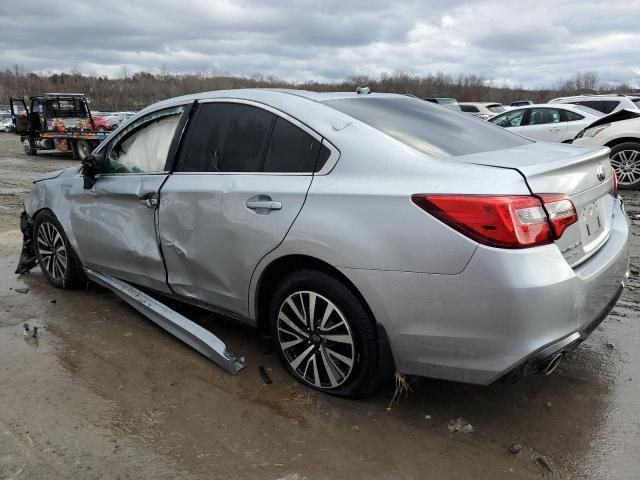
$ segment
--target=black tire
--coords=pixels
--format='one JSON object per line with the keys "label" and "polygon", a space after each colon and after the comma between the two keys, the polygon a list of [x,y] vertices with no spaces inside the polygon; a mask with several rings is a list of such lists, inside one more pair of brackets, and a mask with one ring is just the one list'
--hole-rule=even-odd
{"label": "black tire", "polygon": [[611,147],[611,154],[610,152],[611,163],[617,175],[619,188],[622,189],[636,190],[640,188],[640,142],[631,142],[620,143]]}
{"label": "black tire", "polygon": [[90,154],[93,148],[90,142],[86,140],[78,140],[76,144],[76,148],[79,160],[82,161]]}
{"label": "black tire", "polygon": [[29,137],[25,137],[23,140],[23,148],[25,153],[32,156],[37,154],[37,151],[34,144],[33,139]]}
{"label": "black tire", "polygon": [[[33,224],[33,243],[39,266],[51,284],[58,288],[70,289],[79,287],[87,282],[80,261],[70,245],[62,227],[53,213],[48,210],[44,210],[36,215]],[[44,252],[51,252],[50,255]]]}
{"label": "black tire", "polygon": [[[286,370],[298,381],[322,392],[345,397],[356,398],[376,393],[382,380],[378,374],[379,350],[375,321],[353,291],[337,278],[325,272],[314,270],[302,270],[285,277],[276,287],[269,310],[270,327],[275,347]],[[311,316],[312,302],[314,312],[310,329],[307,320]],[[330,314],[323,323],[330,302],[333,306]],[[291,301],[301,315],[297,316],[287,299]]]}

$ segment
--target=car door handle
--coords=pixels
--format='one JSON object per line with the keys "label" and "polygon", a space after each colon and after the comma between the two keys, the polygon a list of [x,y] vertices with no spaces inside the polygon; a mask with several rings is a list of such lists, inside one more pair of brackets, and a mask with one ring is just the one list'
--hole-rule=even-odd
{"label": "car door handle", "polygon": [[279,210],[282,208],[282,203],[278,201],[270,201],[258,200],[256,201],[247,201],[246,204],[247,208],[254,210],[258,209]]}
{"label": "car door handle", "polygon": [[148,193],[140,195],[138,195],[138,197],[143,204],[149,208],[156,208],[158,204],[158,194],[155,192],[148,192]]}
{"label": "car door handle", "polygon": [[246,201],[246,207],[252,210],[256,210],[257,213],[274,210],[280,210],[282,207],[282,203],[278,201],[274,201],[267,195],[257,195]]}

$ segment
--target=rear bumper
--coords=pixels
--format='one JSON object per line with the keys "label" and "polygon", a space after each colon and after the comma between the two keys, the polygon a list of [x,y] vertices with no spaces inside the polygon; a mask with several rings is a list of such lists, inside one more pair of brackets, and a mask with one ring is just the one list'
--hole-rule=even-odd
{"label": "rear bumper", "polygon": [[501,380],[508,382],[514,382],[530,374],[541,372],[547,367],[552,360],[558,357],[562,357],[572,351],[581,343],[603,322],[614,307],[621,295],[624,289],[624,282],[614,297],[598,316],[597,318],[581,330],[574,332],[568,336],[549,345],[532,354],[518,365],[501,377]]}
{"label": "rear bumper", "polygon": [[[397,369],[404,373],[472,383],[487,384],[540,358],[541,352],[550,354],[577,345],[605,318],[617,300],[628,274],[629,260],[629,227],[621,200],[616,200],[610,237],[597,253],[576,268],[571,268],[555,245],[515,251],[510,251],[479,246],[463,273],[456,275],[436,275],[400,272],[348,269],[342,269],[367,300],[378,322],[383,325],[388,335]],[[577,333],[579,337],[566,344],[562,342]]]}

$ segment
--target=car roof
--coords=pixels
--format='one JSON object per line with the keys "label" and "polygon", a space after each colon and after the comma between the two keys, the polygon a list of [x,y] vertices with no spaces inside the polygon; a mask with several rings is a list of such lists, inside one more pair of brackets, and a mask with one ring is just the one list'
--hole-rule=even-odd
{"label": "car roof", "polygon": [[404,97],[406,95],[390,93],[379,93],[359,94],[355,92],[316,92],[303,90],[291,89],[257,88],[221,90],[211,91],[171,98],[152,105],[146,108],[156,107],[160,107],[177,103],[185,103],[189,101],[215,99],[221,98],[250,100],[259,101],[261,99],[266,102],[271,101],[282,100],[288,97],[297,97],[301,99],[317,102],[340,99],[364,97]]}
{"label": "car roof", "polygon": [[587,100],[618,101],[622,101],[625,99],[632,100],[629,96],[621,94],[594,94],[592,95],[581,95],[562,97],[555,98],[549,101],[552,102],[556,102],[574,100]]}
{"label": "car roof", "polygon": [[353,118],[321,102],[330,100],[368,98],[395,98],[408,99],[404,94],[382,93],[330,92],[315,92],[291,89],[270,89],[250,88],[246,89],[220,90],[204,92],[167,99],[151,105],[136,113],[133,119],[138,118],[158,110],[186,104],[195,101],[204,102],[210,100],[244,101],[263,105],[282,112],[307,126],[322,136],[331,140],[337,132],[353,121]]}
{"label": "car roof", "polygon": [[581,106],[573,104],[555,103],[541,103],[537,104],[531,104],[518,106],[508,111],[528,109],[537,108],[549,108],[570,110],[583,113],[587,113]]}
{"label": "car roof", "polygon": [[464,105],[483,106],[491,106],[495,105],[499,106],[503,106],[501,103],[497,102],[459,102],[459,105]]}

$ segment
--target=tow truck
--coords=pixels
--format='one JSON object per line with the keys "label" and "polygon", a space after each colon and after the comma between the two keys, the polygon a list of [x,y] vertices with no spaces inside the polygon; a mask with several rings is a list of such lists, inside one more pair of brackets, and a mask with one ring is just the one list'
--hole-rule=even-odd
{"label": "tow truck", "polygon": [[75,93],[47,93],[43,95],[33,96],[29,98],[30,107],[23,98],[10,98],[11,115],[14,127],[13,131],[20,136],[25,153],[29,155],[36,155],[39,150],[49,150],[53,149],[71,153],[74,159],[84,160],[98,144],[108,138],[109,132],[103,130],[91,113],[85,94]]}

